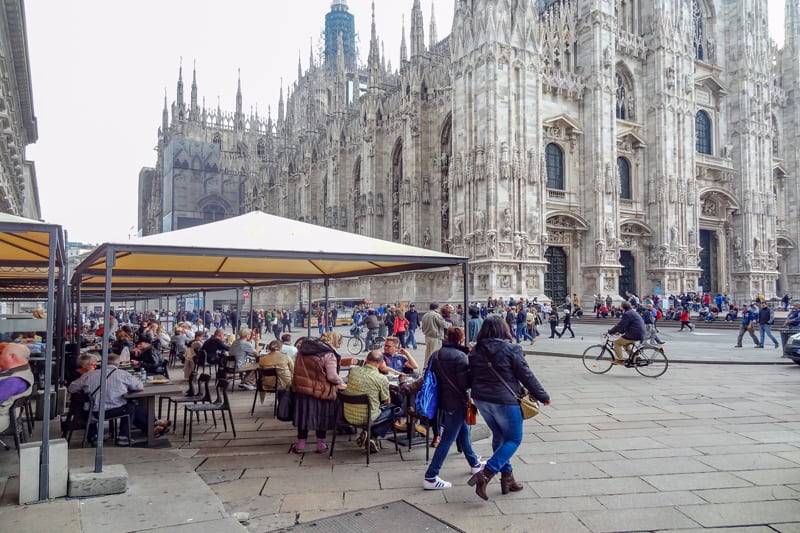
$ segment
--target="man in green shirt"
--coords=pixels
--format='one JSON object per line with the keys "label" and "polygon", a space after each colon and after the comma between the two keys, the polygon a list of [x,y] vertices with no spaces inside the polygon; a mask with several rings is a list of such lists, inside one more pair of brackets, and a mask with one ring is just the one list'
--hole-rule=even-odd
{"label": "man in green shirt", "polygon": [[[371,417],[373,424],[371,432],[373,436],[382,437],[390,430],[395,419],[395,407],[390,403],[389,384],[387,377],[379,372],[379,368],[384,362],[383,356],[380,350],[371,350],[366,357],[364,366],[356,366],[351,369],[347,378],[347,388],[344,392],[345,395],[357,395],[366,394],[370,400]],[[367,420],[366,408],[358,405],[344,404],[344,415],[346,420],[353,424],[360,425],[366,424]],[[364,444],[363,439],[359,438],[359,446]]]}

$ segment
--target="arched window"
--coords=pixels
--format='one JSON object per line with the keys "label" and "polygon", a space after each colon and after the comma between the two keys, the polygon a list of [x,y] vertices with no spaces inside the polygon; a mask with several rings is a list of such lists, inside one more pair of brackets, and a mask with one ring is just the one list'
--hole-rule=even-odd
{"label": "arched window", "polygon": [[627,91],[625,85],[625,81],[623,77],[620,73],[616,73],[616,118],[624,120],[628,119],[627,112]]}
{"label": "arched window", "polygon": [[266,156],[266,145],[265,141],[262,137],[258,142],[257,147],[257,155],[262,158]]}
{"label": "arched window", "polygon": [[780,143],[779,142],[779,136],[778,123],[774,114],[772,117],[772,151],[773,155],[777,155],[779,152]]}
{"label": "arched window", "polygon": [[562,149],[556,144],[550,142],[546,148],[547,188],[562,190],[564,189],[564,157]]}
{"label": "arched window", "polygon": [[220,147],[220,149],[222,148],[221,145],[221,137],[219,133],[216,133],[213,138],[212,142]]}
{"label": "arched window", "polygon": [[631,182],[631,175],[630,164],[626,158],[622,157],[618,157],[617,162],[618,174],[620,182],[620,199],[632,199]]}
{"label": "arched window", "polygon": [[707,112],[701,110],[696,113],[696,151],[699,153],[712,155],[712,127],[711,120]]}
{"label": "arched window", "polygon": [[698,0],[692,0],[693,30],[693,47],[694,45],[696,59],[703,60],[705,59],[705,16]]}
{"label": "arched window", "polygon": [[217,204],[210,204],[203,208],[203,218],[205,221],[210,222],[225,219],[225,212],[223,207]]}

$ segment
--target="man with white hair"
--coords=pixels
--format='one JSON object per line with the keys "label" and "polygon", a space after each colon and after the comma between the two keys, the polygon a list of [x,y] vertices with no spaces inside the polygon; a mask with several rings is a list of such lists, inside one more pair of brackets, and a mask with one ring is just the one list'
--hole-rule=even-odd
{"label": "man with white hair", "polygon": [[10,409],[16,399],[30,395],[34,382],[34,376],[29,365],[30,349],[23,344],[9,343],[0,345],[0,431],[7,429],[10,423]]}

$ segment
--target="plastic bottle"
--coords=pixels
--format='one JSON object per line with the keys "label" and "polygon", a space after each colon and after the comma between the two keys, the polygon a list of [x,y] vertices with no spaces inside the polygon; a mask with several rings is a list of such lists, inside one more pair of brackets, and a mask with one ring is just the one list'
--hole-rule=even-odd
{"label": "plastic bottle", "polygon": [[142,383],[144,383],[146,382],[147,374],[145,369],[143,367],[141,370],[140,376],[141,374],[141,379]]}

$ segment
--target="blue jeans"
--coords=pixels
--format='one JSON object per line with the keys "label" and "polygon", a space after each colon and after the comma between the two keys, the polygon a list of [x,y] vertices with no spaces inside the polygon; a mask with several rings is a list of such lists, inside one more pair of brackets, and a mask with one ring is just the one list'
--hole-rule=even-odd
{"label": "blue jeans", "polygon": [[776,339],[772,334],[771,329],[771,324],[760,324],[760,345],[764,347],[765,335],[771,339],[776,346],[780,343]]}
{"label": "blue jeans", "polygon": [[487,462],[485,468],[495,474],[499,472],[512,472],[512,467],[510,463],[511,458],[521,444],[523,435],[523,422],[521,410],[518,404],[498,404],[476,399],[475,402],[481,415],[484,419],[492,432],[492,443],[493,455]]}
{"label": "blue jeans", "polygon": [[527,329],[527,323],[517,323],[516,332],[515,337],[518,344],[521,338],[528,340],[533,340]]}
{"label": "blue jeans", "polygon": [[453,442],[457,442],[458,446],[464,453],[465,458],[470,467],[479,464],[479,458],[473,450],[471,443],[470,428],[465,421],[465,408],[461,408],[450,412],[446,411],[441,411],[441,421],[444,426],[444,429],[440,437],[440,442],[435,451],[430,464],[425,474],[425,479],[433,479],[438,475],[443,464],[449,452]]}
{"label": "blue jeans", "polygon": [[413,349],[418,349],[417,342],[415,338],[415,334],[416,328],[413,328],[409,327],[407,334],[406,345],[411,344],[413,347]]}

